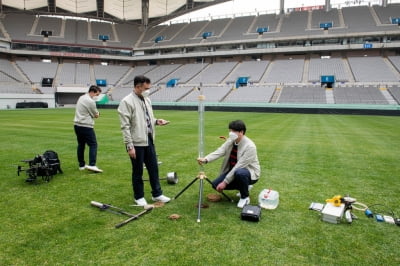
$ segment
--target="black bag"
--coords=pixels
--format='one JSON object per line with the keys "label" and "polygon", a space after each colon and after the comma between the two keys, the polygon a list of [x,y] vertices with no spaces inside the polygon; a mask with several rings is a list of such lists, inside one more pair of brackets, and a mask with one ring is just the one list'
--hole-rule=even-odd
{"label": "black bag", "polygon": [[46,150],[42,157],[45,165],[47,165],[49,169],[49,173],[50,175],[54,175],[58,173],[63,173],[61,169],[60,164],[61,164],[57,153],[55,151],[51,150]]}
{"label": "black bag", "polygon": [[261,208],[260,206],[246,205],[245,205],[242,210],[241,215],[241,219],[244,220],[253,221],[257,222],[260,221],[261,215]]}

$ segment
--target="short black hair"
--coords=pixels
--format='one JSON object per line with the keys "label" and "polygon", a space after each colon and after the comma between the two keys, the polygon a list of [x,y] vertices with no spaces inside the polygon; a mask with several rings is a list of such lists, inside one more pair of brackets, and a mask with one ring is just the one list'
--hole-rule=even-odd
{"label": "short black hair", "polygon": [[137,75],[139,76],[135,76],[134,81],[134,87],[137,87],[135,86],[140,85],[146,83],[151,83],[150,79],[147,77],[143,75]]}
{"label": "short black hair", "polygon": [[246,132],[246,127],[245,123],[241,120],[236,120],[231,122],[230,121],[228,128],[231,130],[237,131],[238,132],[243,131],[243,134],[247,133]]}
{"label": "short black hair", "polygon": [[95,85],[91,85],[89,88],[89,91],[87,92],[94,92],[95,93],[100,92],[101,94],[101,88],[99,88],[99,87]]}

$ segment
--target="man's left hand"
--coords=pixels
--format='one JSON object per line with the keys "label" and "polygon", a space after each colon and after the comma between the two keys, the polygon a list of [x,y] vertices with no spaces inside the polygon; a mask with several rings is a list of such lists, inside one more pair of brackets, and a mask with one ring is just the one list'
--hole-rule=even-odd
{"label": "man's left hand", "polygon": [[223,180],[221,183],[220,182],[216,188],[217,191],[220,192],[221,192],[226,188],[227,184],[227,182],[226,184]]}
{"label": "man's left hand", "polygon": [[166,125],[170,123],[171,122],[163,119],[157,119],[157,125],[162,125],[160,126],[165,125]]}

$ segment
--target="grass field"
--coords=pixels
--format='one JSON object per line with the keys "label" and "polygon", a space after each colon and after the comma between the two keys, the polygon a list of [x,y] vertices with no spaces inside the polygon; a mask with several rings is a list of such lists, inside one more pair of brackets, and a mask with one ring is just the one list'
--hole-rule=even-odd
{"label": "grass field", "polygon": [[[95,127],[99,145],[97,165],[105,171],[101,174],[79,172],[76,160],[76,142],[72,124],[74,109],[53,109],[49,110],[0,110],[1,175],[0,180],[1,206],[0,265],[264,265],[278,264],[293,265],[399,265],[400,227],[367,218],[362,211],[353,211],[360,218],[351,224],[332,224],[321,221],[318,212],[307,210],[311,202],[322,202],[338,194],[348,194],[382,214],[393,212],[400,217],[399,197],[400,193],[400,117],[370,116],[205,112],[205,153],[211,152],[222,143],[218,136],[227,135],[227,123],[235,119],[244,119],[248,128],[247,134],[257,145],[263,175],[251,192],[252,203],[256,205],[258,193],[264,188],[272,188],[280,192],[280,204],[276,210],[263,210],[261,221],[257,223],[240,220],[240,209],[228,201],[209,203],[209,208],[201,210],[201,223],[196,222],[199,182],[195,183],[178,198],[119,229],[113,227],[127,217],[102,211],[89,205],[94,200],[118,206],[133,214],[142,210],[129,205],[133,204],[130,162],[124,149],[116,110],[102,110]],[[198,153],[198,113],[193,111],[156,111],[156,116],[170,120],[170,125],[158,128],[156,143],[161,177],[172,171],[178,172],[179,182],[174,186],[161,181],[165,195],[173,197],[198,175],[199,169],[196,160]],[[53,149],[59,154],[64,172],[47,183],[28,184],[24,182],[26,175],[17,176],[17,165],[25,165],[20,160],[33,158],[47,149]],[[217,174],[220,166],[219,161],[205,166],[206,175],[212,180]],[[166,218],[174,212],[183,217],[175,222]],[[145,184],[146,200],[151,201],[150,186]],[[204,196],[212,192],[210,185],[204,182]],[[236,191],[226,191],[227,195],[236,200]]]}

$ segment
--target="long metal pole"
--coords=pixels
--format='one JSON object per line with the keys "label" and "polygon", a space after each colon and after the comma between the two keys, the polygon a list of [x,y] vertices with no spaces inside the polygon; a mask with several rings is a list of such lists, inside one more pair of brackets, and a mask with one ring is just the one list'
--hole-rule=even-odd
{"label": "long metal pole", "polygon": [[[199,89],[200,93],[198,97],[198,104],[199,126],[199,137],[198,146],[199,158],[203,158],[204,156],[204,103],[205,97],[202,93],[202,91],[201,86]],[[199,193],[198,208],[198,213],[197,222],[201,222],[201,212],[203,191],[204,171],[204,166],[200,165],[199,179],[200,179]]]}

